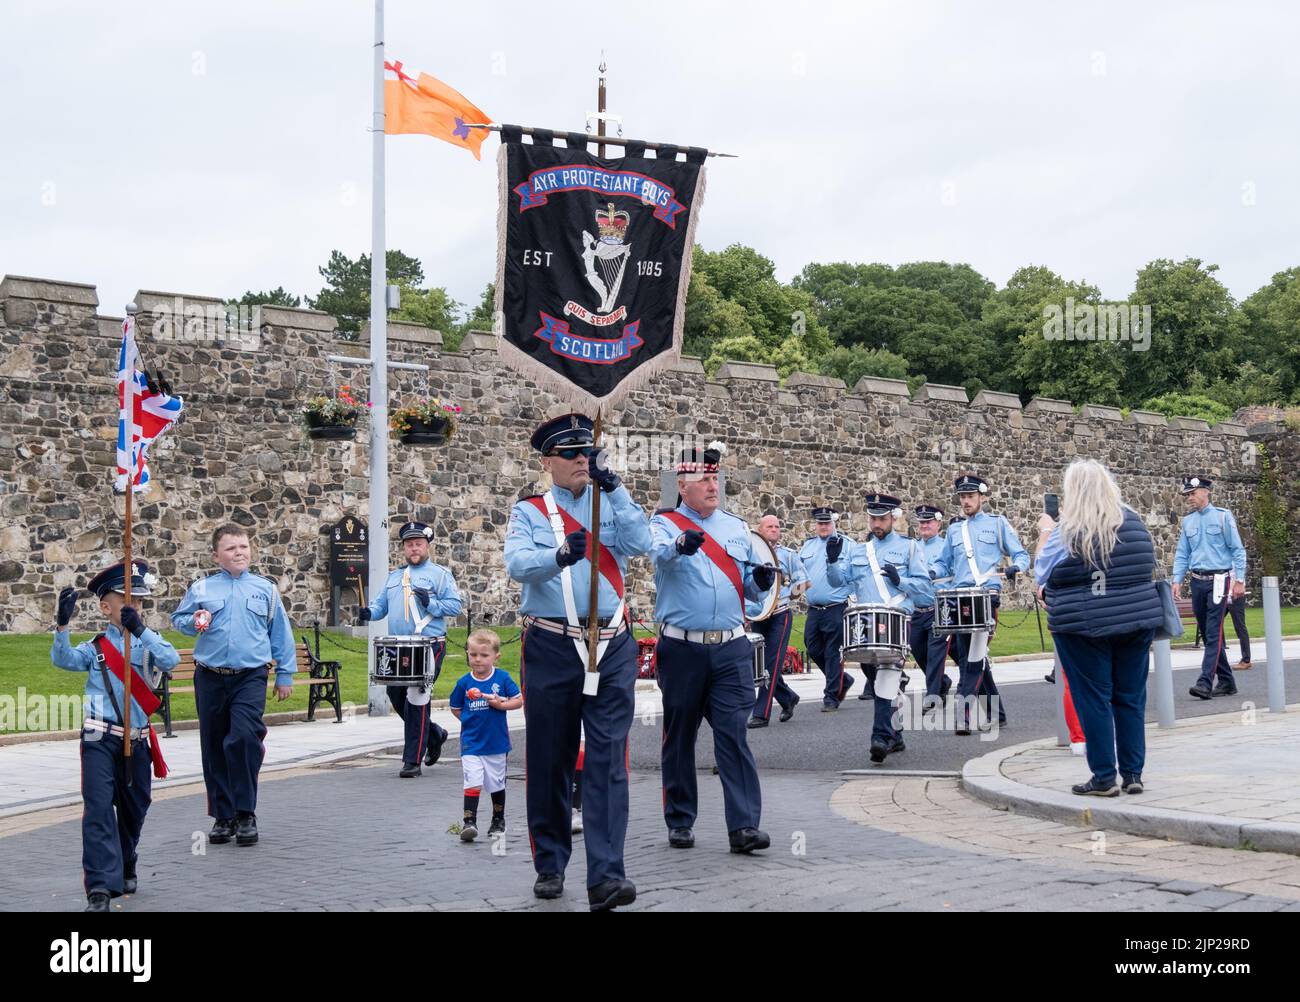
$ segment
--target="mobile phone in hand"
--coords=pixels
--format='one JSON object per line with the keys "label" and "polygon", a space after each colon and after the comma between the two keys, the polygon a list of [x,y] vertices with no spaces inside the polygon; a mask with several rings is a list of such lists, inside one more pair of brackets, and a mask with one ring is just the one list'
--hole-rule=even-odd
{"label": "mobile phone in hand", "polygon": [[1055,520],[1059,520],[1059,496],[1054,493],[1046,493],[1044,496],[1044,510],[1047,515]]}

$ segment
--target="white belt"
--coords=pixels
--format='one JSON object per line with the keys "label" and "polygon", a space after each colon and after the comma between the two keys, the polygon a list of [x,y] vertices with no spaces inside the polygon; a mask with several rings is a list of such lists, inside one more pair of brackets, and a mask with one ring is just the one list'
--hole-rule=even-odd
{"label": "white belt", "polygon": [[715,645],[727,642],[745,636],[746,631],[743,625],[737,627],[730,630],[712,631],[696,630],[686,630],[667,624],[660,626],[660,635],[671,639],[682,640],[691,643]]}
{"label": "white belt", "polygon": [[[585,641],[589,638],[589,632],[586,628],[573,626],[555,620],[526,615],[522,618],[525,626],[532,626],[545,631]],[[615,626],[602,627],[598,628],[598,641],[607,641],[619,635],[627,629],[626,619],[620,619]]]}
{"label": "white belt", "polygon": [[[86,718],[83,722],[83,730],[88,730],[108,733],[112,736],[122,737],[124,733],[122,727],[96,718]],[[139,728],[133,728],[131,734],[133,740],[142,740],[148,736],[149,731],[147,727]]]}

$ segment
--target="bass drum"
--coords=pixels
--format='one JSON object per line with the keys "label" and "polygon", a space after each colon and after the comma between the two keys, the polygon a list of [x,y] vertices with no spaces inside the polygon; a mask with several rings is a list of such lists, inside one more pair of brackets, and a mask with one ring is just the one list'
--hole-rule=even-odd
{"label": "bass drum", "polygon": [[751,529],[750,536],[752,548],[758,558],[759,563],[775,568],[777,572],[774,584],[762,600],[762,607],[756,615],[748,617],[751,622],[758,622],[768,619],[775,611],[779,604],[782,588],[785,583],[785,577],[776,553],[772,545],[756,531]]}

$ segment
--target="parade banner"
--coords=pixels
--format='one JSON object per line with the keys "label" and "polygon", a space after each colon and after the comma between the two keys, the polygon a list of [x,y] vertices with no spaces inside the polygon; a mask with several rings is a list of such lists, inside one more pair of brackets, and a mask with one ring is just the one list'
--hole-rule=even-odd
{"label": "parade banner", "polygon": [[642,144],[629,144],[626,157],[611,159],[594,158],[579,141],[561,149],[534,133],[535,143],[525,143],[518,127],[503,126],[499,162],[498,269],[495,304],[502,323],[502,359],[552,392],[579,407],[610,405],[679,357],[692,250],[704,187],[704,149],[659,151],[659,157],[648,157]]}

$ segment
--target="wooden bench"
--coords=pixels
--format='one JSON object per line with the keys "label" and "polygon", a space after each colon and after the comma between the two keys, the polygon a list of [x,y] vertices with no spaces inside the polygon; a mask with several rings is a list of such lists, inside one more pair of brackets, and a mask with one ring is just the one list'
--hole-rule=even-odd
{"label": "wooden bench", "polygon": [[1195,647],[1203,646],[1204,639],[1201,633],[1199,624],[1196,620],[1191,599],[1185,599],[1175,600],[1175,605],[1179,615],[1185,627],[1190,627],[1194,638],[1193,643]]}
{"label": "wooden bench", "polygon": [[[312,721],[318,704],[324,702],[332,706],[336,715],[336,723],[343,722],[339,676],[342,665],[337,661],[322,661],[319,655],[319,634],[317,634],[315,654],[304,637],[296,647],[295,681],[304,681],[310,686],[307,720]],[[162,701],[161,710],[165,727],[165,737],[173,737],[170,699],[173,694],[194,694],[193,680],[196,669],[192,649],[177,649],[181,660],[169,675],[164,674],[159,688],[154,692]],[[268,673],[268,688],[275,685],[275,671]],[[186,687],[176,687],[178,683],[192,683]]]}

